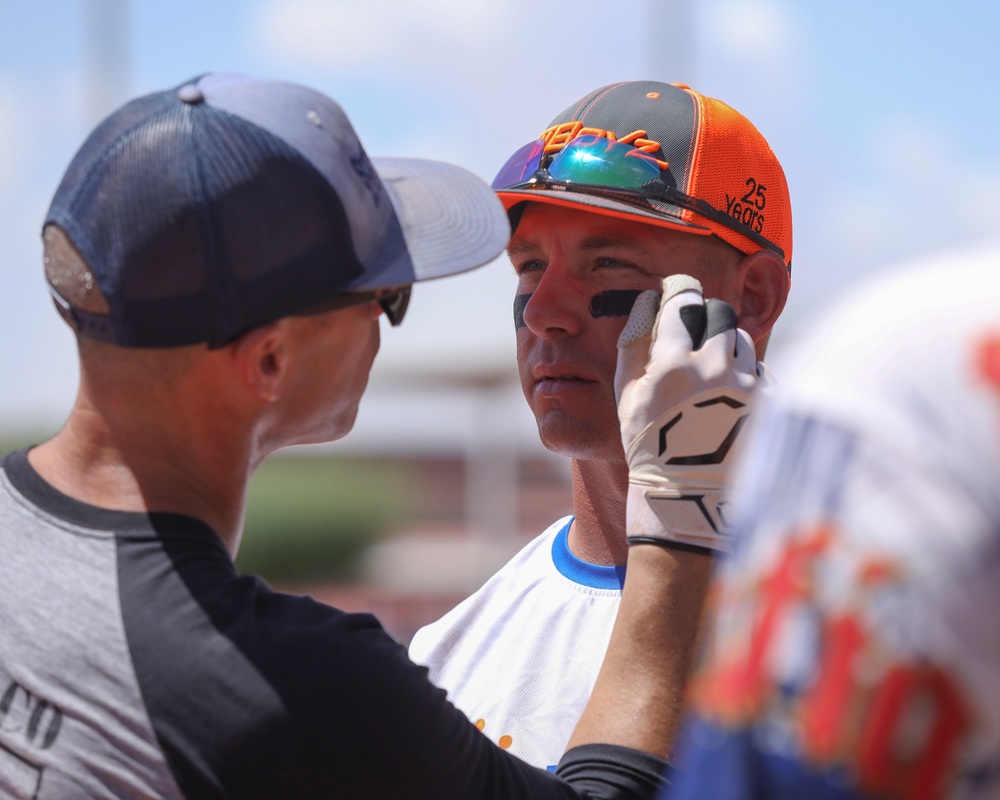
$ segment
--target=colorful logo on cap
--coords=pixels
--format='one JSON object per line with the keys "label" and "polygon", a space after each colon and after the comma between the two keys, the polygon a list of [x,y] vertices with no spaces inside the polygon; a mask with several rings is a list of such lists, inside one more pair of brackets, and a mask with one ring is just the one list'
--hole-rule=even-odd
{"label": "colorful logo on cap", "polygon": [[660,142],[647,138],[647,132],[643,130],[637,130],[620,137],[613,131],[586,126],[582,121],[573,121],[553,126],[543,131],[539,138],[544,142],[544,154],[549,155],[559,152],[570,142],[582,135],[593,135],[633,146],[639,151],[650,154],[660,170],[669,170],[669,163],[656,157],[656,153],[660,152],[662,147]]}

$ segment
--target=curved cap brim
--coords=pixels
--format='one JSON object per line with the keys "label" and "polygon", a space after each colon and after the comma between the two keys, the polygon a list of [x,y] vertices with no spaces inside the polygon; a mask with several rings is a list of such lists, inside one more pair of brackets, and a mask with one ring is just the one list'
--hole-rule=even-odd
{"label": "curved cap brim", "polygon": [[510,238],[510,224],[505,210],[495,193],[482,179],[461,167],[433,160],[404,158],[371,158],[372,162],[390,198],[400,225],[407,257],[395,257],[388,246],[380,263],[368,265],[366,272],[348,287],[349,291],[371,290],[394,287],[464,272],[490,262],[502,253]]}
{"label": "curved cap brim", "polygon": [[698,235],[710,235],[713,231],[708,227],[660,212],[617,200],[609,196],[579,191],[571,192],[529,189],[530,190],[501,190],[496,193],[507,210],[522,202],[533,202],[564,207],[577,208],[606,216],[688,232]]}

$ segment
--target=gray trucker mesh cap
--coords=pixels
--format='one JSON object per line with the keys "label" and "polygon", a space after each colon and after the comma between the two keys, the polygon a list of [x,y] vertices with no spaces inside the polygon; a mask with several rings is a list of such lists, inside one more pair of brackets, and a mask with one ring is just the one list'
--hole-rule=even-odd
{"label": "gray trucker mesh cap", "polygon": [[60,313],[81,333],[129,347],[158,348],[227,341],[256,326],[321,305],[339,294],[409,286],[413,282],[457,273],[485,264],[501,253],[510,234],[506,213],[493,191],[476,176],[454,165],[419,159],[369,159],[343,110],[333,100],[304,86],[234,74],[207,74],[174,88],[132,100],[99,125],[74,157],[56,192],[44,224],[59,225],[83,256],[111,310],[107,316],[72,308],[53,291]]}

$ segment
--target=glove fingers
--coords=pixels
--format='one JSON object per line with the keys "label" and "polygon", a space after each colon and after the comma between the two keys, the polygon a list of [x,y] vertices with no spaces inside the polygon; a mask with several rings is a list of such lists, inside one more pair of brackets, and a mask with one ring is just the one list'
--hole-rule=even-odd
{"label": "glove fingers", "polygon": [[668,298],[664,295],[657,321],[650,355],[652,360],[666,364],[678,364],[683,362],[687,356],[704,337],[707,320],[704,299],[700,291],[693,289],[686,289]]}
{"label": "glove fingers", "polygon": [[649,356],[651,340],[651,335],[659,308],[660,297],[657,292],[649,290],[643,292],[637,297],[625,326],[620,335],[618,342],[619,351],[614,384],[616,402],[620,400],[624,387],[644,374]]}
{"label": "glove fingers", "polygon": [[[696,361],[709,367],[711,372],[719,372],[723,364],[730,364],[733,371],[740,376],[757,376],[757,365],[755,349],[752,341],[747,333],[741,329],[728,329],[717,333],[706,341],[701,350],[701,354]],[[712,369],[711,365],[719,365]]]}
{"label": "glove fingers", "polygon": [[625,387],[651,370],[651,378],[687,363],[695,364],[697,372],[709,380],[729,369],[751,378],[757,375],[757,364],[753,342],[747,334],[738,328],[737,316],[729,304],[715,299],[704,300],[700,283],[688,275],[675,275],[664,278],[662,295],[648,290],[639,295],[618,340],[619,356],[615,379],[615,397],[619,400]]}
{"label": "glove fingers", "polygon": [[755,388],[758,395],[768,395],[775,389],[776,382],[769,368],[762,362],[757,362],[756,367],[756,374],[757,378]]}
{"label": "glove fingers", "polygon": [[615,378],[615,399],[620,399],[623,387],[644,375],[652,354],[651,346],[654,340],[667,343],[658,348],[674,360],[690,350],[696,340],[700,341],[704,334],[705,312],[701,283],[688,275],[673,275],[662,280],[662,294],[651,290],[644,291],[637,297],[627,321],[618,339],[619,355]]}
{"label": "glove fingers", "polygon": [[[735,330],[738,326],[737,316],[734,309],[727,303],[717,299],[711,298],[706,301],[706,328],[704,336],[705,342],[717,334],[729,330]],[[702,343],[697,343],[695,349],[699,348]]]}
{"label": "glove fingers", "polygon": [[756,352],[756,348],[749,334],[742,329],[737,329],[736,357],[735,357],[737,369],[741,372],[754,376],[758,375]]}
{"label": "glove fingers", "polygon": [[[673,275],[662,280],[663,291],[659,293],[650,290],[640,293],[634,303],[629,317],[619,337],[618,348],[627,347],[642,337],[650,335],[657,322],[656,318],[661,308],[670,302],[675,296],[689,290],[701,295],[702,289],[701,284],[695,279],[686,275]],[[695,340],[695,334],[691,333],[692,339]],[[692,296],[690,302],[696,304]],[[699,302],[704,303],[703,299]]]}
{"label": "glove fingers", "polygon": [[683,291],[691,289],[701,294],[703,293],[703,288],[699,281],[691,276],[683,274],[676,274],[664,278],[662,282],[662,294],[665,302]]}
{"label": "glove fingers", "polygon": [[626,348],[641,338],[650,335],[655,323],[660,304],[660,295],[654,291],[648,290],[639,294],[634,303],[627,321],[619,337],[617,345],[620,348]]}

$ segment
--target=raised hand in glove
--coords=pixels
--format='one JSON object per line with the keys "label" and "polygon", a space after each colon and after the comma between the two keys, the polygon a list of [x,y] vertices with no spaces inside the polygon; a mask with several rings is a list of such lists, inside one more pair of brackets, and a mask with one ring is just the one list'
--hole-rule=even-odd
{"label": "raised hand in glove", "polygon": [[619,339],[615,390],[629,475],[627,507],[627,538],[630,543],[644,541],[710,552],[729,548],[724,495],[735,446],[748,417],[750,393],[771,383],[765,367],[756,360],[754,345],[747,333],[737,328],[736,314],[726,302],[704,299],[700,283],[687,275],[664,278],[662,295],[649,290],[639,295]]}

